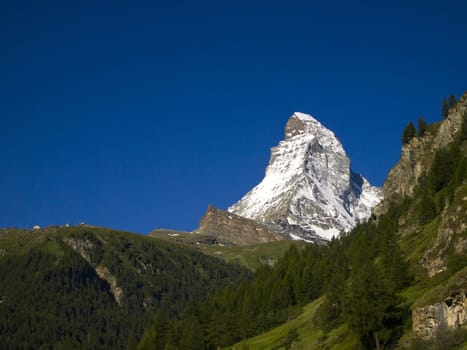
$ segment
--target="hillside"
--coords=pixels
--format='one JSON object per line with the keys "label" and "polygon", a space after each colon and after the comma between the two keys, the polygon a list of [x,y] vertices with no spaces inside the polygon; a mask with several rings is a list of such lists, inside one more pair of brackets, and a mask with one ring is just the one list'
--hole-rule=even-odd
{"label": "hillside", "polygon": [[320,327],[319,320],[320,307],[323,305],[324,299],[320,298],[303,307],[303,312],[296,318],[269,331],[250,339],[244,340],[227,349],[242,349],[259,350],[282,349],[290,348],[293,343],[293,349],[299,350],[318,349],[352,350],[358,347],[358,339],[355,339],[348,331],[347,326],[343,325],[334,329],[330,332]]}
{"label": "hillside", "polygon": [[248,271],[237,266],[233,266],[186,247],[126,232],[90,227],[52,227],[39,230],[0,229],[0,342],[3,348],[21,348],[106,349],[131,348],[135,346],[144,329],[154,318],[157,312],[161,311],[171,317],[178,314],[189,301],[203,300],[221,287],[236,285],[242,280],[250,278]]}
{"label": "hillside", "polygon": [[157,239],[177,243],[199,251],[205,254],[219,258],[227,262],[241,265],[255,272],[260,267],[266,265],[273,266],[285,253],[289,249],[291,245],[296,245],[304,248],[308,243],[301,241],[282,240],[255,244],[237,246],[227,243],[222,243],[218,241],[218,237],[215,233],[211,235],[204,233],[191,233],[168,230],[155,230],[147,236]]}

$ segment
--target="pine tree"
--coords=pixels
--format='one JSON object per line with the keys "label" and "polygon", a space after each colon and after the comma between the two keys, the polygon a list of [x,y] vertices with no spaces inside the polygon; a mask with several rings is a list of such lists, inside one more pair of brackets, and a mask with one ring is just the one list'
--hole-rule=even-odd
{"label": "pine tree", "polygon": [[447,99],[445,98],[444,97],[442,104],[441,115],[442,113],[443,118],[447,118],[449,111],[449,103]]}
{"label": "pine tree", "polygon": [[422,192],[421,200],[418,209],[418,217],[420,224],[425,224],[429,222],[436,217],[436,209],[434,201],[431,194],[429,192],[427,188],[426,190]]}
{"label": "pine tree", "polygon": [[[391,289],[371,259],[366,259],[365,263],[354,266],[348,289],[346,305],[347,305],[346,316],[349,326],[359,337],[365,348],[375,348],[379,350],[392,341],[398,334],[399,329],[402,322],[402,315],[400,310],[397,305],[401,302],[392,287]],[[360,254],[365,255],[363,248]]]}
{"label": "pine tree", "polygon": [[449,109],[453,107],[457,104],[457,100],[455,95],[451,94],[448,99],[448,103]]}
{"label": "pine tree", "polygon": [[426,133],[428,128],[428,124],[426,122],[423,118],[424,117],[420,117],[419,119],[418,117],[418,135],[419,137],[423,137]]}
{"label": "pine tree", "polygon": [[412,139],[416,136],[416,130],[414,124],[411,122],[409,122],[409,123],[405,128],[403,132],[402,138],[402,142],[404,145],[406,144]]}

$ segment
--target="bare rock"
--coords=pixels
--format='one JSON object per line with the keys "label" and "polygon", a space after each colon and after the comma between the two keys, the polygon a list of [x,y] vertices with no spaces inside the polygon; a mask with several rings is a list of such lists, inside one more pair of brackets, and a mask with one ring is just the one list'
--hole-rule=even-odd
{"label": "bare rock", "polygon": [[285,239],[286,238],[267,226],[252,220],[216,208],[210,205],[200,222],[199,229],[195,232],[214,237],[219,244],[230,244],[242,246]]}
{"label": "bare rock", "polygon": [[451,144],[460,130],[467,113],[467,92],[461,98],[455,106],[451,108],[448,117],[441,124],[437,130],[433,131],[433,134],[428,133],[421,137],[414,137],[408,144],[403,146],[401,156],[399,162],[391,169],[383,186],[383,191],[385,200],[376,211],[379,214],[385,211],[390,204],[412,195],[414,190],[418,184],[421,177],[425,171],[431,167],[436,150],[446,147]]}
{"label": "bare rock", "polygon": [[445,328],[455,329],[467,324],[467,300],[465,292],[460,293],[446,298],[444,302],[434,304],[421,307],[414,308],[412,312],[412,319],[413,331],[416,336],[426,339],[433,337],[437,330]]}
{"label": "bare rock", "polygon": [[110,273],[108,269],[104,266],[102,265],[98,265],[95,269],[96,272],[99,277],[109,283],[111,290],[113,296],[117,304],[121,305],[122,300],[124,295],[123,290],[123,289],[118,286],[116,277]]}
{"label": "bare rock", "polygon": [[91,241],[87,239],[71,238],[65,238],[63,241],[75,251],[83,258],[89,263],[91,262],[91,253],[95,246],[94,245]]}

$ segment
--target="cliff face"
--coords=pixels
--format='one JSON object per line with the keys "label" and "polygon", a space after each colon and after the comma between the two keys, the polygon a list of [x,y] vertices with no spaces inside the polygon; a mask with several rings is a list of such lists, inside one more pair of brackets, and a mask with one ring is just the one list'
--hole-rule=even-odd
{"label": "cliff face", "polygon": [[416,137],[407,144],[403,146],[401,156],[399,162],[391,169],[383,186],[383,191],[385,200],[382,203],[383,208],[378,208],[384,211],[390,203],[399,201],[408,196],[412,196],[419,179],[429,165],[432,154],[429,146],[433,140],[433,135],[429,134],[422,138]]}
{"label": "cliff face", "polygon": [[194,233],[200,233],[214,237],[218,243],[229,245],[238,245],[240,246],[287,239],[267,226],[252,220],[209,206],[205,214],[200,222],[199,229]]}
{"label": "cliff face", "polygon": [[[418,263],[427,273],[431,277],[447,269],[447,256],[454,251],[460,255],[467,254],[467,239],[463,233],[467,231],[467,198],[465,177],[454,186],[446,188],[438,193],[431,193],[429,187],[429,174],[433,172],[433,168],[437,154],[455,147],[460,157],[467,157],[467,141],[460,136],[464,123],[467,123],[467,92],[450,110],[446,119],[439,123],[431,126],[423,137],[414,137],[407,145],[403,146],[401,157],[398,163],[391,169],[383,186],[384,200],[376,209],[377,214],[384,213],[392,204],[401,203],[403,199],[412,198],[412,203],[400,220],[398,229],[401,236],[411,237],[421,251]],[[433,221],[428,223],[417,220],[424,192],[431,198],[436,214]],[[455,153],[450,152],[443,157],[455,157]],[[456,159],[445,159],[447,163],[455,163]],[[423,241],[419,241],[418,237],[423,237]]]}
{"label": "cliff face", "polygon": [[460,194],[457,199],[451,204],[445,207],[440,217],[436,236],[429,244],[419,264],[427,271],[427,275],[431,277],[446,270],[448,266],[448,253],[450,252],[460,256],[467,255],[467,195]]}
{"label": "cliff face", "polygon": [[448,328],[457,328],[466,324],[467,324],[467,298],[465,292],[460,293],[449,297],[442,302],[413,309],[412,314],[413,331],[416,336],[427,339],[433,337],[437,330]]}
{"label": "cliff face", "polygon": [[[415,336],[427,339],[434,337],[438,330],[458,328],[467,324],[467,271],[465,266],[467,258],[467,101],[467,92],[450,110],[446,119],[429,127],[427,133],[421,137],[415,136],[407,145],[403,146],[400,160],[391,170],[383,187],[384,201],[376,210],[377,214],[385,213],[392,205],[401,205],[402,211],[397,228],[401,245],[419,278],[428,283],[439,283],[436,287],[432,288],[417,300],[412,310],[412,328]],[[442,282],[436,282],[435,276]]]}
{"label": "cliff face", "polygon": [[419,183],[420,178],[427,170],[432,165],[435,152],[440,149],[445,148],[451,144],[461,129],[467,113],[467,92],[461,98],[455,106],[450,109],[448,117],[440,123],[439,127],[434,126],[422,137],[414,137],[408,144],[403,146],[401,157],[398,163],[391,169],[383,186],[384,201],[378,209],[379,212],[384,211],[391,203],[399,201],[408,196],[412,196],[416,187]]}

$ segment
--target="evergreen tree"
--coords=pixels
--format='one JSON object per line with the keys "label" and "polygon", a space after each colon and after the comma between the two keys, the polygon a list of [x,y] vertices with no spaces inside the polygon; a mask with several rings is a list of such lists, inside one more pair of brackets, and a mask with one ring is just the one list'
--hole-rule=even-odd
{"label": "evergreen tree", "polygon": [[[402,314],[397,306],[400,302],[393,288],[389,288],[383,277],[371,259],[366,259],[366,263],[360,265],[356,265],[352,273],[347,295],[348,299],[346,303],[347,307],[346,314],[348,323],[350,327],[359,337],[365,348],[375,348],[379,350],[392,341],[398,334],[402,320]],[[364,248],[362,245],[362,255],[365,255]]]}
{"label": "evergreen tree", "polygon": [[409,264],[404,260],[403,253],[397,241],[396,232],[394,226],[394,222],[388,223],[391,220],[384,220],[384,217],[379,225],[380,235],[381,257],[380,268],[387,288],[394,293],[396,293],[409,285],[411,281],[411,277],[409,271]]}
{"label": "evergreen tree", "polygon": [[418,135],[419,137],[423,137],[425,134],[428,128],[428,124],[426,122],[423,118],[424,117],[420,117],[419,119],[418,117]]}
{"label": "evergreen tree", "polygon": [[168,342],[168,340],[171,328],[171,324],[169,319],[167,315],[164,310],[159,310],[156,315],[152,330],[152,336],[155,338],[149,338],[145,344],[151,344],[151,341],[153,341],[152,346],[158,349],[164,349],[164,348]]}
{"label": "evergreen tree", "polygon": [[450,148],[448,149],[440,149],[435,155],[431,170],[428,175],[431,188],[434,192],[440,191],[443,187],[447,186],[453,175],[455,168],[455,161],[457,157],[458,148]]}
{"label": "evergreen tree", "polygon": [[447,99],[445,98],[444,97],[442,104],[441,115],[442,113],[443,118],[447,118],[449,111],[449,103]]}
{"label": "evergreen tree", "polygon": [[155,344],[157,344],[158,340],[157,339],[157,333],[155,329],[150,329],[145,332],[137,347],[137,350],[149,350],[154,348]]}
{"label": "evergreen tree", "polygon": [[457,103],[457,99],[456,99],[455,95],[451,94],[448,99],[448,104],[449,108],[450,108],[454,107]]}
{"label": "evergreen tree", "polygon": [[184,315],[184,317],[180,323],[180,333],[178,339],[178,348],[183,349],[187,349],[200,350],[205,349],[204,336],[204,331],[198,319],[194,313],[190,315]]}
{"label": "evergreen tree", "polygon": [[422,192],[420,204],[418,207],[418,217],[420,224],[425,224],[429,222],[436,217],[436,207],[433,199],[431,194],[429,192],[427,188],[426,190]]}
{"label": "evergreen tree", "polygon": [[464,112],[463,118],[463,122],[459,136],[460,140],[460,142],[466,141],[467,139],[467,112]]}
{"label": "evergreen tree", "polygon": [[402,138],[402,142],[404,145],[406,144],[412,139],[416,136],[416,130],[414,124],[411,122],[409,122],[409,123],[405,128],[403,132]]}

